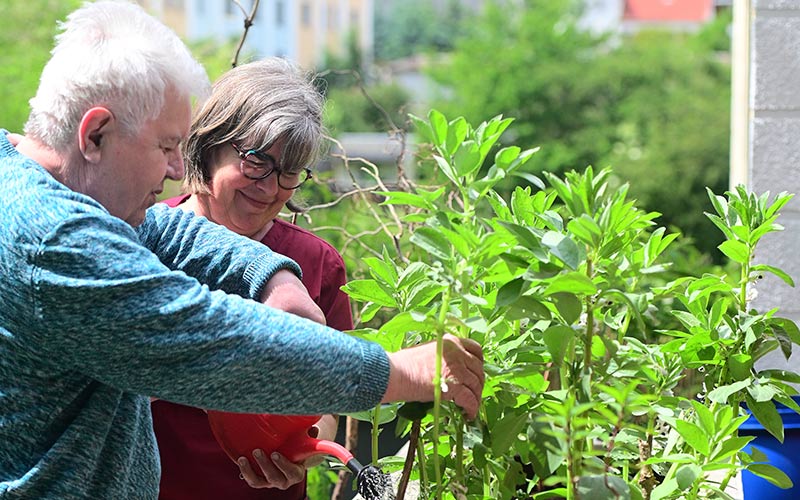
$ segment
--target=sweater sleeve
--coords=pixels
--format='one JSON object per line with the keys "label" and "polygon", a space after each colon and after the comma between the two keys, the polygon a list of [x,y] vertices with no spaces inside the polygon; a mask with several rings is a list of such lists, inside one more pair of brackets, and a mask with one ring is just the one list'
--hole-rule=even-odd
{"label": "sweater sleeve", "polygon": [[[170,270],[159,258],[141,245],[128,226],[112,218],[88,215],[72,217],[53,229],[43,241],[33,263],[34,299],[34,327],[28,331],[29,341],[55,368],[75,370],[119,389],[204,408],[248,412],[297,413],[348,412],[367,409],[380,401],[388,382],[388,357],[379,346],[238,296],[211,289],[183,272]],[[193,275],[204,276],[224,290],[234,281],[216,278],[205,266],[226,269],[212,257],[194,254],[188,246],[191,239],[167,244],[162,248],[179,247],[172,258],[178,269],[190,270]],[[231,267],[241,267],[232,260],[224,262]],[[204,226],[196,234],[206,236]]]}
{"label": "sweater sleeve", "polygon": [[192,213],[170,208],[163,204],[158,204],[148,210],[145,220],[136,230],[143,245],[157,255],[164,265],[173,270],[180,270],[206,284],[211,288],[255,299],[268,280],[279,270],[287,269],[302,277],[300,268],[292,259],[273,252],[266,247]]}

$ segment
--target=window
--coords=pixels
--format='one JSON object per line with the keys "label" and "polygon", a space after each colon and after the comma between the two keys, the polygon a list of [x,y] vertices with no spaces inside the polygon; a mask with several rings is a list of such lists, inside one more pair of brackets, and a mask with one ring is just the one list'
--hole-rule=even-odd
{"label": "window", "polygon": [[337,31],[338,27],[337,8],[332,5],[328,5],[328,30],[333,32]]}
{"label": "window", "polygon": [[303,2],[301,9],[301,22],[304,27],[311,27],[311,10],[310,6],[308,2]]}
{"label": "window", "polygon": [[281,0],[276,1],[276,10],[275,17],[277,26],[283,26],[285,23],[285,15],[284,2]]}

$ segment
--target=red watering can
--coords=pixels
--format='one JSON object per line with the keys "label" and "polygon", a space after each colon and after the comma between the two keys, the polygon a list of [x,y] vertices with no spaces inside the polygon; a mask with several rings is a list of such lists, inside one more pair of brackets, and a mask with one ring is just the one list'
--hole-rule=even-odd
{"label": "red watering can", "polygon": [[208,410],[208,418],[211,429],[217,441],[230,459],[236,462],[239,457],[247,457],[254,471],[260,470],[251,453],[256,449],[261,449],[268,455],[275,451],[279,452],[292,462],[301,462],[311,456],[321,454],[334,456],[349,468],[356,476],[358,492],[367,500],[372,499],[394,498],[389,478],[374,467],[361,465],[348,450],[336,442],[314,438],[308,434],[309,428],[319,420],[320,416],[291,416],[287,415],[234,413]]}

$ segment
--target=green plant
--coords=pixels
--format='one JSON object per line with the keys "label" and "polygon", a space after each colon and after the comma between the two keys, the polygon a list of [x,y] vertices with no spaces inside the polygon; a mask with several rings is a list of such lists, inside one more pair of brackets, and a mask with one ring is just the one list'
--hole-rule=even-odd
{"label": "green plant", "polygon": [[[378,407],[368,417],[378,423],[398,417],[399,429],[420,434],[411,449],[418,462],[404,469],[406,479],[419,479],[423,495],[438,498],[684,498],[729,497],[723,492],[729,479],[744,467],[784,487],[791,483],[779,470],[758,463],[743,450],[752,438],[737,435],[745,416],[739,405],[743,400],[769,431],[782,439],[782,427],[772,400],[800,410],[790,397],[797,394],[788,383],[800,380],[794,373],[755,370],[753,362],[778,347],[787,355],[800,336],[795,324],[771,311],[762,314],[748,309],[747,292],[761,273],[770,272],[793,284],[785,273],[766,264],[753,264],[753,251],[763,235],[781,228],[774,222],[790,194],[754,196],[742,188],[710,199],[717,213],[709,216],[727,238],[719,249],[742,269],[738,277],[711,274],[675,276],[662,258],[679,235],[656,226],[657,213],[639,210],[624,184],[613,190],[611,170],[569,172],[563,177],[544,173],[545,182],[520,169],[537,151],[513,146],[497,148],[498,140],[512,121],[498,116],[473,128],[462,118],[449,120],[435,110],[424,120],[412,117],[420,136],[431,145],[431,157],[438,170],[437,184],[381,193],[383,209],[394,212],[380,223],[393,240],[363,260],[362,278],[351,281],[344,289],[359,303],[362,328],[352,333],[378,342],[391,351],[428,339],[439,342],[445,333],[472,337],[483,345],[488,375],[479,419],[466,423],[458,409],[440,399],[448,381],[436,378],[437,398],[427,413],[418,406]],[[499,183],[515,175],[534,187],[516,188],[507,201],[494,190]],[[691,372],[701,384],[699,395],[682,393],[681,381]],[[379,312],[389,319],[376,327],[366,327]],[[386,468],[398,469],[399,461],[381,459]]]}

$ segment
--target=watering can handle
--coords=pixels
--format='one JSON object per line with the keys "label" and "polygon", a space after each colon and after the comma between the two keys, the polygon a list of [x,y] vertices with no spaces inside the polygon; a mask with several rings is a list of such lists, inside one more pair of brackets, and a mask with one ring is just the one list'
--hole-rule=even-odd
{"label": "watering can handle", "polygon": [[346,464],[353,459],[353,454],[341,445],[335,442],[327,440],[322,440],[309,436],[306,430],[293,435],[284,442],[277,450],[292,462],[299,463],[312,456],[321,454],[333,456],[338,459],[344,464]]}

